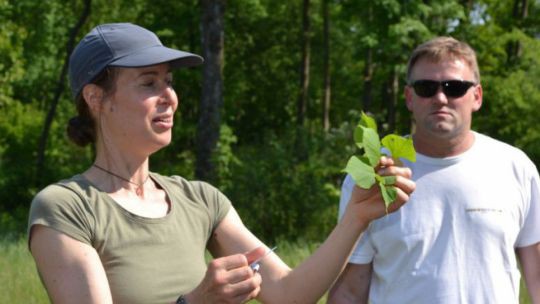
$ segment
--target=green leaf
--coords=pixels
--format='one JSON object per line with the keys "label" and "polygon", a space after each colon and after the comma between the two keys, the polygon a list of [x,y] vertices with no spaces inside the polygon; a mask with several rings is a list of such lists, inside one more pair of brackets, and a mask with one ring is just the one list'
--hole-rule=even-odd
{"label": "green leaf", "polygon": [[363,149],[364,147],[363,143],[364,133],[363,126],[359,124],[355,129],[353,134],[355,143],[356,145],[359,149]]}
{"label": "green leaf", "polygon": [[377,133],[377,125],[374,119],[363,112],[361,114],[361,119],[359,125],[361,125],[361,126],[375,130]]}
{"label": "green leaf", "polygon": [[381,145],[379,136],[376,130],[369,128],[365,127],[361,127],[363,132],[363,142],[362,142],[365,153],[364,154],[369,160],[369,164],[374,167],[378,163],[381,156]]}
{"label": "green leaf", "polygon": [[396,176],[385,176],[381,178],[383,179],[382,183],[387,186],[394,185],[396,181]]}
{"label": "green leaf", "polygon": [[394,202],[397,197],[397,190],[393,187],[388,187],[380,183],[379,182],[379,186],[385,203],[386,208],[388,208],[391,203]]}
{"label": "green leaf", "polygon": [[349,173],[355,181],[357,185],[364,189],[369,189],[374,185],[376,181],[375,177],[376,175],[373,167],[370,166],[355,156],[351,156],[347,164],[347,165],[343,171]]}
{"label": "green leaf", "polygon": [[413,143],[412,138],[405,138],[401,136],[393,134],[385,136],[381,141],[382,145],[390,151],[392,157],[397,160],[397,159],[402,158],[406,159],[412,162],[416,162],[416,154]]}

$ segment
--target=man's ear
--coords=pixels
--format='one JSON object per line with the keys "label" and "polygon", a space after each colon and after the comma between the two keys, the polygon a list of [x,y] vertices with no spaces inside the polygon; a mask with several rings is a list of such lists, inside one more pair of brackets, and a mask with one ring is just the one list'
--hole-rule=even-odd
{"label": "man's ear", "polygon": [[474,94],[473,108],[473,112],[475,112],[479,110],[481,108],[483,100],[483,92],[482,87],[479,83],[474,89],[473,95]]}
{"label": "man's ear", "polygon": [[412,86],[406,85],[404,89],[404,93],[406,105],[410,112],[411,110],[412,112],[413,94],[414,94]]}
{"label": "man's ear", "polygon": [[84,86],[82,91],[82,95],[89,108],[94,114],[100,111],[101,109],[103,97],[103,89],[100,87],[94,84],[88,84]]}

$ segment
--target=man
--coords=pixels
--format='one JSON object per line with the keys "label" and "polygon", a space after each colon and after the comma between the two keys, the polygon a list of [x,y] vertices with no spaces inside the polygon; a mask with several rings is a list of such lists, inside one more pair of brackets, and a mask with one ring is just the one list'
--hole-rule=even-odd
{"label": "man", "polygon": [[[467,44],[448,37],[438,37],[416,47],[409,61],[405,91],[406,103],[415,120],[415,130],[412,136],[418,159],[414,164],[403,159],[404,165],[411,168],[416,186],[409,203],[397,212],[372,222],[361,237],[344,270],[329,293],[329,303],[425,303],[518,303],[520,278],[519,259],[528,290],[534,303],[540,303],[540,180],[536,167],[523,152],[511,146],[471,130],[472,114],[480,109],[482,102],[482,90],[475,52]],[[340,211],[344,210],[354,182],[348,175],[343,184]]]}

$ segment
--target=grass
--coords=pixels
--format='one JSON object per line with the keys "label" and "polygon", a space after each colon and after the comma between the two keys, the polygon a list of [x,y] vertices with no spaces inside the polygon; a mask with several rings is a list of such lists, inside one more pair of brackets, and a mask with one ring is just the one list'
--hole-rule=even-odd
{"label": "grass", "polygon": [[[15,241],[0,238],[0,303],[30,303],[34,304],[49,303],[49,300],[37,274],[33,260],[27,248],[26,240],[22,239]],[[298,243],[278,242],[278,254],[286,263],[292,267],[298,264],[311,254],[316,248],[316,244],[300,242]],[[521,289],[520,304],[528,304],[531,302],[522,282]],[[325,297],[318,302],[325,303]],[[257,303],[255,300],[249,303]]]}
{"label": "grass", "polygon": [[25,238],[18,241],[10,241],[4,239],[0,241],[0,303],[31,303],[35,304],[46,303],[50,303],[47,295],[40,281],[32,258],[27,248],[27,244]]}

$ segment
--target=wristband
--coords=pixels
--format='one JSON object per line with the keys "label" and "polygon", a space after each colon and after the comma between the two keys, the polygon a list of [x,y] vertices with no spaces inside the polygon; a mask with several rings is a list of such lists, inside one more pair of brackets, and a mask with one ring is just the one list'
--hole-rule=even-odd
{"label": "wristband", "polygon": [[176,301],[175,304],[188,304],[187,300],[184,297],[184,295],[180,295]]}

